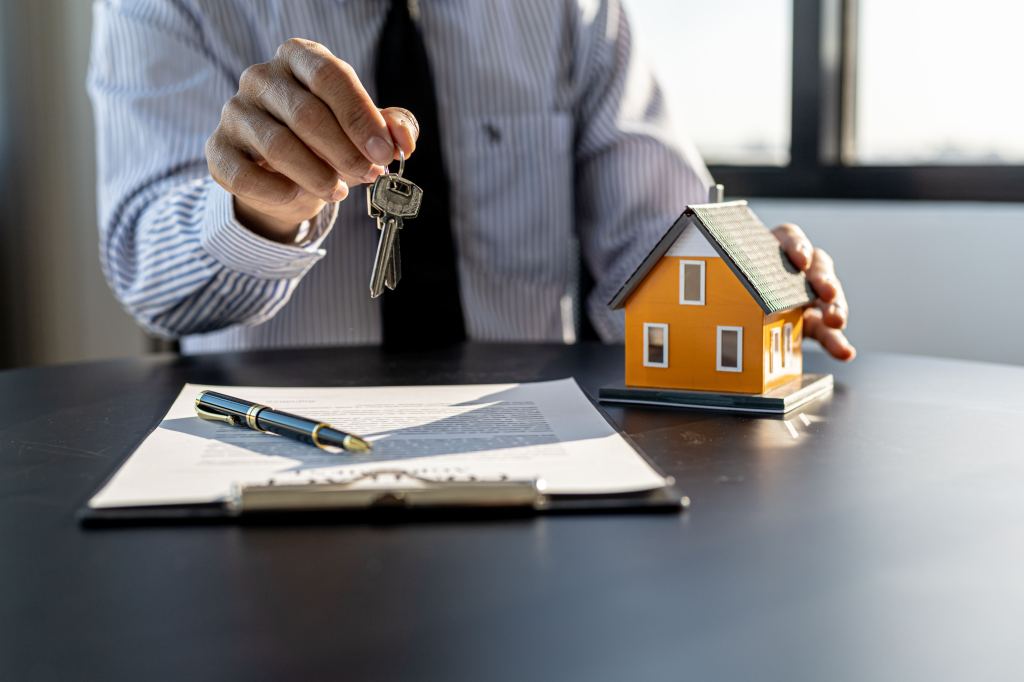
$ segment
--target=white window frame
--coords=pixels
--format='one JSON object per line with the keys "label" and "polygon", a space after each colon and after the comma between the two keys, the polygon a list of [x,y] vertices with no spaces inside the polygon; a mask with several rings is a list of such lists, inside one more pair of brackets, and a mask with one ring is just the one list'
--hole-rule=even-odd
{"label": "white window frame", "polygon": [[793,358],[793,323],[785,323],[783,327],[783,367],[788,370],[791,366],[791,362]]}
{"label": "white window frame", "polygon": [[[680,305],[697,305],[701,306],[705,305],[706,277],[706,261],[702,260],[689,260],[681,259],[679,269],[679,301]],[[700,268],[700,293],[699,300],[686,300],[684,296],[685,290],[685,270],[687,265],[698,265]]]}
{"label": "white window frame", "polygon": [[[644,323],[643,328],[643,364],[645,367],[668,368],[669,348],[669,329],[667,323]],[[663,337],[664,341],[663,348],[663,362],[659,363],[650,361],[649,356],[649,330],[652,328],[660,328],[663,332]]]}
{"label": "white window frame", "polygon": [[[741,373],[743,370],[743,326],[717,326],[717,330],[716,335],[717,339],[716,344],[716,370],[722,372],[730,372]],[[737,332],[737,367],[726,367],[722,365],[722,337],[724,331],[732,331]]]}
{"label": "white window frame", "polygon": [[[784,347],[782,339],[782,331],[780,327],[774,327],[769,330],[770,334],[769,336],[768,373],[769,376],[775,376],[781,373],[785,366],[784,361]],[[778,350],[776,351],[776,342]]]}

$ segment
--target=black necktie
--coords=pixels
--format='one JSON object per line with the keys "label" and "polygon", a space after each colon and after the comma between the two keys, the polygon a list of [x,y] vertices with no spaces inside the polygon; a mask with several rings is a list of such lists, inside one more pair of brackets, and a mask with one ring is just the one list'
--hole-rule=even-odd
{"label": "black necktie", "polygon": [[377,105],[382,107],[397,106],[409,109],[415,116],[421,129],[415,153],[405,165],[405,177],[422,187],[424,193],[419,217],[405,222],[400,237],[402,277],[396,290],[385,290],[382,297],[383,343],[389,348],[411,348],[434,347],[458,343],[466,338],[460,299],[454,242],[451,226],[449,184],[441,152],[437,105],[429,63],[422,37],[409,12],[408,0],[392,0],[379,40],[376,64]]}

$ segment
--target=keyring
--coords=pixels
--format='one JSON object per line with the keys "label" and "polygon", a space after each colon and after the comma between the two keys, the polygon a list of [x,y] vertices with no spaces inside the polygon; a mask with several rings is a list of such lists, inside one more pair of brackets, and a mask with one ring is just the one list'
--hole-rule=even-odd
{"label": "keyring", "polygon": [[[402,177],[404,172],[405,156],[404,151],[400,149],[399,151],[400,159],[399,158],[400,164],[397,176]],[[391,174],[389,167],[390,163],[389,165],[385,167],[386,174]]]}

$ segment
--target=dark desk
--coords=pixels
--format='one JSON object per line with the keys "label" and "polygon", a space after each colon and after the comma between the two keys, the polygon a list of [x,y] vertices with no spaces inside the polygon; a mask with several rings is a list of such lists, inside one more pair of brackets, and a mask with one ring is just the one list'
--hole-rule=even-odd
{"label": "dark desk", "polygon": [[752,679],[804,680],[1022,679],[1024,660],[1024,369],[898,356],[868,356],[845,368],[812,356],[809,368],[835,371],[839,384],[834,397],[787,421],[646,409],[609,409],[609,414],[692,496],[693,508],[685,515],[563,517],[472,523],[438,522],[404,525],[146,528],[82,531],[73,513],[161,416],[185,381],[232,384],[349,384],[493,382],[575,376],[589,392],[621,376],[618,348],[495,345],[429,355],[387,356],[372,348],[240,354],[176,360],[172,357],[0,372],[0,679],[221,679],[607,680]]}

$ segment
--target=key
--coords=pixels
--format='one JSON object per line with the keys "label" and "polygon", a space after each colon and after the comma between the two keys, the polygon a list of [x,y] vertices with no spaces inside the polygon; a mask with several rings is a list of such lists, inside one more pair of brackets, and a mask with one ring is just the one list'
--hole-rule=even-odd
{"label": "key", "polygon": [[[404,225],[404,219],[414,218],[418,213],[423,190],[400,175],[384,175],[375,182],[368,201],[381,214],[400,218],[398,225],[399,231]],[[384,283],[391,290],[395,289],[401,276],[400,234],[396,233],[386,264]]]}
{"label": "key", "polygon": [[[401,276],[400,261],[400,235],[396,233],[390,249],[390,255],[385,259],[384,254],[381,254],[381,262],[384,266],[378,265],[375,261],[375,270],[380,267],[384,267],[384,284],[389,289],[394,290]],[[383,232],[386,226],[387,218],[383,213],[377,219],[377,229]],[[399,219],[399,228],[402,228],[402,223]],[[374,276],[371,272],[371,280]]]}
{"label": "key", "polygon": [[[394,272],[393,251],[401,222],[401,218],[390,216],[385,216],[377,251],[371,275],[370,286],[371,297],[375,298],[380,296],[386,283],[389,278],[392,284],[397,285]],[[391,278],[387,277],[390,270]]]}
{"label": "key", "polygon": [[[400,243],[399,235],[396,233],[391,252],[391,257],[387,259],[387,264],[385,268],[384,283],[389,289],[394,290],[401,276]],[[372,197],[372,186],[367,186],[367,202],[369,215],[377,220],[377,230],[383,230],[386,223],[385,213],[374,207]],[[375,297],[372,292],[371,290],[371,297]]]}
{"label": "key", "polygon": [[377,228],[381,233],[370,279],[370,290],[371,298],[376,298],[382,293],[381,278],[383,272],[384,284],[396,284],[392,270],[390,255],[385,259],[387,250],[385,242],[385,231],[388,221],[386,214],[375,206],[372,198],[373,186],[367,186],[367,204],[369,216],[375,219]]}
{"label": "key", "polygon": [[396,233],[394,241],[391,250],[391,254],[385,274],[385,285],[391,290],[395,289],[401,277],[400,233]]}
{"label": "key", "polygon": [[388,174],[378,177],[373,185],[369,187],[368,202],[378,213],[403,219],[412,219],[418,215],[422,197],[422,189],[407,179],[398,174]]}
{"label": "key", "polygon": [[[372,298],[378,297],[383,292],[379,281],[380,273],[383,269],[384,275],[384,284],[393,290],[397,284],[397,280],[400,275],[395,270],[394,263],[394,256],[385,258],[386,246],[384,242],[384,231],[387,224],[387,216],[379,209],[375,207],[372,198],[373,185],[367,187],[367,204],[369,216],[376,220],[378,230],[382,232],[378,245],[378,251],[371,274],[370,292]],[[391,250],[397,245],[397,235]]]}
{"label": "key", "polygon": [[379,177],[372,186],[367,187],[367,202],[369,215],[376,219],[381,234],[371,276],[370,287],[371,298],[377,298],[383,291],[384,285],[394,291],[401,277],[401,259],[399,241],[399,232],[402,228],[405,219],[415,218],[418,214],[422,196],[422,189],[402,176],[404,168],[404,154],[398,174],[387,174]]}

